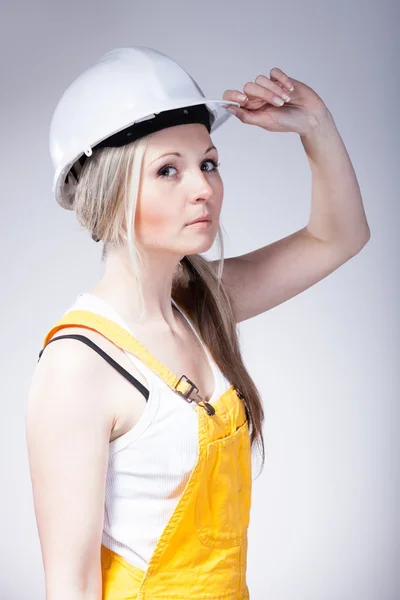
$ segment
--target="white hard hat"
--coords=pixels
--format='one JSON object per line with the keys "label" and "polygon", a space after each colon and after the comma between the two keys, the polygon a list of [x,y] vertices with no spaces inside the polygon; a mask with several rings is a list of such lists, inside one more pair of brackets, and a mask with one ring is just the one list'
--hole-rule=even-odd
{"label": "white hard hat", "polygon": [[[198,85],[186,70],[168,56],[152,48],[136,46],[115,49],[107,53],[78,77],[65,91],[54,112],[50,127],[50,152],[55,170],[53,185],[53,192],[58,203],[66,209],[72,209],[74,184],[81,167],[80,157],[90,156],[94,147],[108,138],[140,122],[138,129],[146,121],[154,119],[159,113],[185,107],[205,106],[210,117],[210,131],[214,131],[232,115],[225,109],[230,105],[241,106],[236,102],[207,99]],[[72,167],[75,178],[68,177]],[[135,137],[123,141],[127,143]]]}

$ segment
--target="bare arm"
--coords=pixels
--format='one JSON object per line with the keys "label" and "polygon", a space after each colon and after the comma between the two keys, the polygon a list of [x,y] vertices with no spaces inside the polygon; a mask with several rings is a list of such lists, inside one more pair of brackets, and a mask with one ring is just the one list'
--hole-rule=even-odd
{"label": "bare arm", "polygon": [[330,113],[326,111],[318,126],[308,134],[300,137],[311,167],[312,177],[312,190],[311,213],[307,226],[279,240],[240,256],[225,259],[222,277],[236,306],[237,322],[243,321],[265,312],[304,291],[330,274],[361,251],[371,237],[356,176],[346,148]]}
{"label": "bare arm", "polygon": [[44,565],[46,589],[46,600],[100,600],[102,596],[100,553],[104,511],[105,483],[108,463],[108,442],[114,422],[106,401],[107,394],[102,375],[101,360],[90,348],[78,341],[70,339],[54,342],[46,348],[35,370],[29,395],[26,417],[26,432],[35,511]]}

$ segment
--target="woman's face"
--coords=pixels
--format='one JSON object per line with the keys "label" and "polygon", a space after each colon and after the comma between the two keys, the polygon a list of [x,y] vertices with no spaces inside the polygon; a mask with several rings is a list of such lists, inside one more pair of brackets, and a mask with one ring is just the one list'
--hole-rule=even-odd
{"label": "woman's face", "polygon": [[[218,153],[205,126],[201,124],[196,123],[170,127],[151,134],[143,162],[142,179],[136,212],[135,229],[139,244],[146,250],[161,250],[177,255],[178,260],[183,256],[207,251],[212,245],[217,233],[223,197],[223,183],[217,167],[218,161]],[[188,223],[208,213],[211,220],[209,224],[188,225]]]}

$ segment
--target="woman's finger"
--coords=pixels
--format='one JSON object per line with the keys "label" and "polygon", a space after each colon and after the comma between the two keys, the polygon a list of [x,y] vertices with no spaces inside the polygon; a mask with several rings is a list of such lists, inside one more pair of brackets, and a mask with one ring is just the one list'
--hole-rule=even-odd
{"label": "woman's finger", "polygon": [[266,78],[265,79],[267,80],[265,85],[260,85],[259,83],[249,82],[245,84],[244,88],[244,92],[248,95],[251,101],[251,96],[258,99],[259,98],[266,102],[273,104],[277,106],[281,106],[285,102],[290,101],[290,97],[286,93],[280,86]]}
{"label": "woman's finger", "polygon": [[255,80],[255,83],[260,86],[272,91],[276,95],[281,95],[284,100],[284,96],[287,93],[282,88],[277,82],[273,81],[266,76],[264,75],[258,75]]}
{"label": "woman's finger", "polygon": [[240,105],[244,104],[248,101],[248,97],[243,93],[237,90],[226,90],[223,95],[223,100],[238,102]]}
{"label": "woman's finger", "polygon": [[294,88],[293,84],[288,76],[280,69],[276,67],[275,67],[270,70],[270,75],[271,79],[278,81],[279,83],[287,88],[287,90],[293,92]]}

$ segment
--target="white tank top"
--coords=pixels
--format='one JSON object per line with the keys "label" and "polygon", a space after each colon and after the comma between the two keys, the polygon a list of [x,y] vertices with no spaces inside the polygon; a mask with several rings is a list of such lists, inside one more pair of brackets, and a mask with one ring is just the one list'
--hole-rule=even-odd
{"label": "white tank top", "polygon": [[[198,458],[198,419],[194,403],[189,403],[176,393],[157,375],[135,356],[126,351],[124,352],[148,381],[149,396],[143,413],[133,428],[109,443],[109,455],[106,485],[102,544],[122,556],[129,563],[145,571],[156,545],[180,498]],[[81,293],[67,311],[80,309],[93,311],[111,320],[135,335],[107,302],[89,293]],[[215,386],[210,402],[217,400],[230,384],[218,367],[190,320],[172,299],[173,303],[192,328],[206,353],[215,378]]]}

